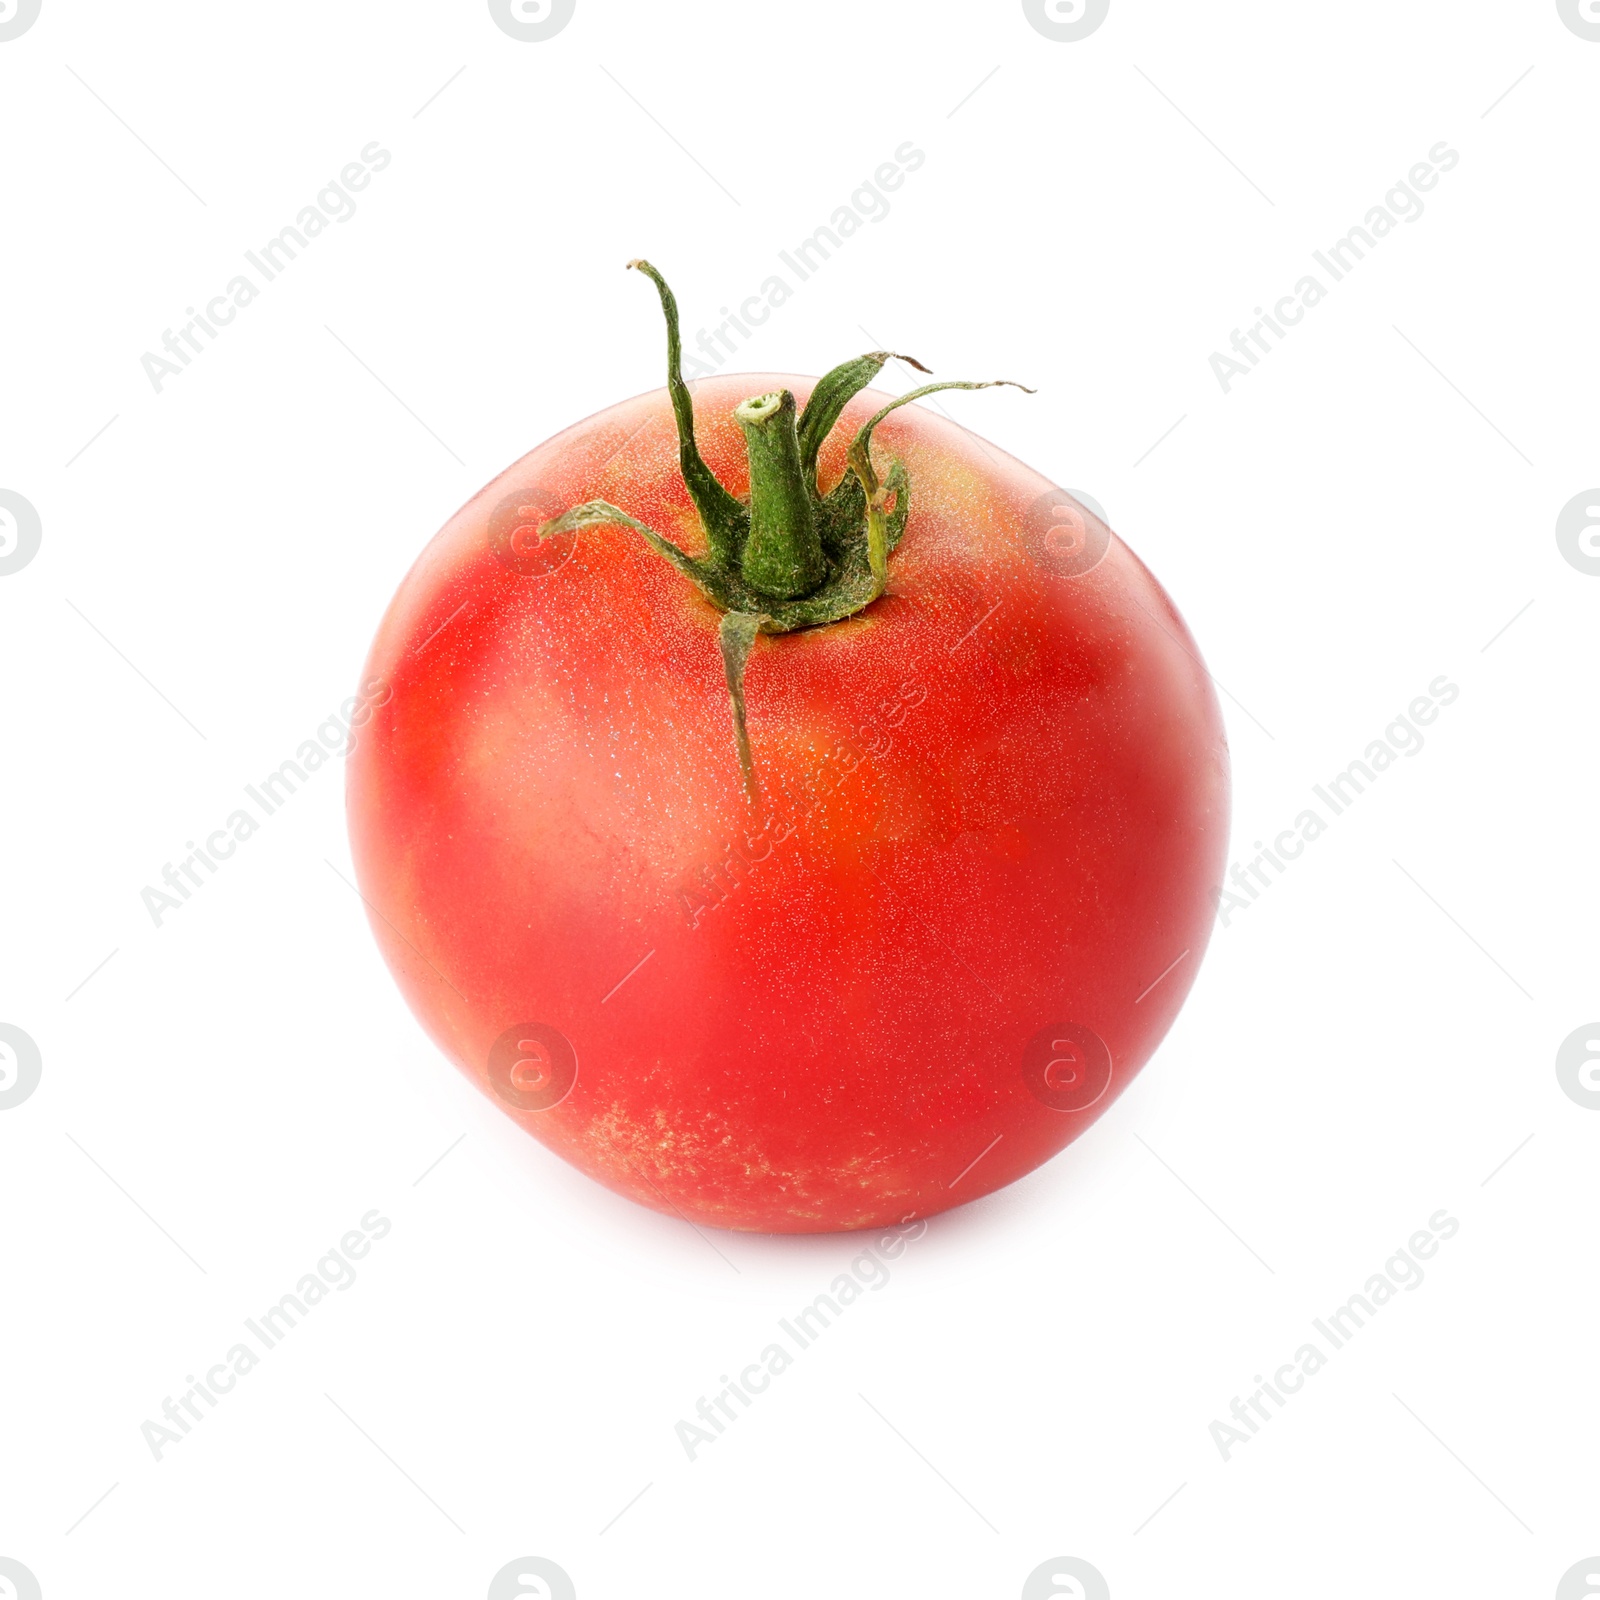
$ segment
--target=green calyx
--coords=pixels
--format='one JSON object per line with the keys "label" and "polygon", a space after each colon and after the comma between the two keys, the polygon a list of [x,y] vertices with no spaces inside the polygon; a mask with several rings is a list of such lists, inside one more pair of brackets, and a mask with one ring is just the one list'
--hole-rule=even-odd
{"label": "green calyx", "polygon": [[1004,381],[927,384],[897,398],[862,425],[848,450],[848,471],[825,497],[818,492],[816,473],[820,448],[851,399],[894,357],[926,373],[919,361],[887,351],[871,352],[839,365],[819,380],[802,412],[787,389],[743,401],[733,414],[745,437],[751,479],[748,505],[730,493],[707,467],[696,446],[691,398],[681,374],[681,347],[676,299],[660,273],[645,260],[628,263],[655,282],[668,329],[668,391],[677,425],[681,473],[706,533],[706,554],[697,558],[604,500],[581,503],[541,526],[541,538],[597,525],[620,524],[636,531],[724,613],[719,634],[741,768],[751,798],[757,794],[743,695],[744,670],[758,633],[778,634],[839,622],[864,610],[885,593],[888,559],[904,532],[910,508],[910,487],[903,463],[894,460],[880,479],[871,457],[871,434],[890,411],[941,389],[986,389]]}

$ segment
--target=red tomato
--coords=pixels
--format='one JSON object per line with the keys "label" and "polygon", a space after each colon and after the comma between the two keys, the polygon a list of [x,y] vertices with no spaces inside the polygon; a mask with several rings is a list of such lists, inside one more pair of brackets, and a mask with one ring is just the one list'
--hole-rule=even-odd
{"label": "red tomato", "polygon": [[[348,804],[356,864],[378,942],[413,1010],[456,1065],[538,1140],[622,1195],[696,1223],[780,1233],[860,1229],[932,1214],[1014,1182],[1076,1138],[1109,1106],[1162,1039],[1193,980],[1209,935],[1227,835],[1228,763],[1218,708],[1193,639],[1158,582],[1104,524],[1021,463],[926,409],[895,410],[876,431],[869,457],[890,487],[878,504],[905,524],[882,597],[844,621],[754,639],[744,682],[754,794],[742,783],[715,604],[628,525],[548,526],[570,507],[603,499],[697,557],[708,542],[684,478],[667,390],[615,405],[540,446],[483,489],[443,527],[405,578],[379,629],[366,670],[389,687],[349,760]],[[749,431],[733,410],[762,391],[809,396],[814,379],[746,375],[701,381],[692,408],[704,462],[736,499],[750,491]],[[861,392],[821,448],[819,483],[842,480],[850,437],[889,397]]]}

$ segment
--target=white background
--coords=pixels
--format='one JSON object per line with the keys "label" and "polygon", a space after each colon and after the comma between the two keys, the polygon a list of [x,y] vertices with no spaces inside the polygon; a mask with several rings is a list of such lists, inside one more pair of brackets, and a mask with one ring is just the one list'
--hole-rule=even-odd
{"label": "white background", "polygon": [[[1014,1596],[1048,1557],[1091,1561],[1116,1596],[1552,1595],[1571,1565],[1600,1551],[1594,1178],[1600,1118],[1560,1090],[1556,1047],[1596,1015],[1594,631],[1600,581],[1561,558],[1556,515],[1599,479],[1593,130],[1600,56],[1545,0],[1510,6],[1120,1],[1083,42],[1047,40],[1018,5],[585,1],[557,38],[519,44],[476,5],[45,4],[37,24],[1,47],[0,482],[39,510],[41,553],[0,585],[6,747],[0,1017],[39,1043],[41,1086],[0,1118],[0,1542],[53,1600],[74,1596],[480,1596],[513,1557],[543,1555],[598,1597]],[[1182,1018],[1136,1084],[1082,1143],[1015,1187],[945,1217],[725,1435],[690,1463],[673,1428],[849,1263],[860,1241],[701,1234],[611,1196],[522,1135],[438,1056],[397,997],[352,893],[335,761],[158,930],[139,896],[349,695],[380,611],[423,542],[484,480],[570,421],[662,381],[659,309],[624,261],[648,253],[678,288],[690,334],[759,284],[907,139],[927,162],[728,366],[815,373],[879,343],[913,351],[945,376],[1013,376],[1040,390],[946,396],[949,412],[1061,483],[1091,492],[1181,606],[1219,681],[1236,769],[1235,857],[1279,831],[1441,673],[1462,691],[1426,736],[1214,942]],[[361,1268],[158,1464],[139,1430],[373,1207],[394,1224]],[[358,202],[158,395],[139,362],[373,139],[394,156]],[[1260,1434],[1225,1462],[1207,1430],[1442,1207],[1460,1233]],[[1225,395],[1207,362],[1444,139],[1461,162],[1269,358]]]}

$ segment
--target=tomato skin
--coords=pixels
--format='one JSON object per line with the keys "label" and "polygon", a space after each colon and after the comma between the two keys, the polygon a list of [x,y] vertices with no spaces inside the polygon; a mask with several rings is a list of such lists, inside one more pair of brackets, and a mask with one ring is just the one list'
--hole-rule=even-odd
{"label": "tomato skin", "polygon": [[[351,752],[347,796],[355,863],[375,935],[411,1007],[446,1054],[537,1139],[622,1195],[701,1224],[770,1232],[856,1230],[929,1215],[1009,1184],[1061,1149],[1100,1116],[1160,1042],[1188,991],[1208,940],[1228,833],[1228,765],[1220,714],[1196,646],[1158,582],[1114,535],[1097,565],[1068,577],[1040,503],[1050,481],[924,408],[897,410],[877,430],[874,459],[906,462],[912,509],[884,597],[854,620],[757,641],[745,682],[760,809],[743,795],[712,606],[627,528],[593,527],[546,545],[516,534],[584,500],[606,499],[695,553],[704,546],[682,479],[665,390],[616,405],[540,446],[487,486],[445,525],[405,578],[380,627],[365,670],[390,688]],[[734,494],[749,487],[733,408],[747,396],[788,385],[803,401],[814,379],[742,374],[696,385],[699,448]],[[847,439],[888,397],[866,391],[852,402],[821,456],[824,487],[840,476]],[[1043,1062],[1078,1055],[1078,1091],[1039,1094]],[[1093,1090],[1095,1040],[1109,1053],[1109,1085],[1090,1105],[1062,1110]]]}

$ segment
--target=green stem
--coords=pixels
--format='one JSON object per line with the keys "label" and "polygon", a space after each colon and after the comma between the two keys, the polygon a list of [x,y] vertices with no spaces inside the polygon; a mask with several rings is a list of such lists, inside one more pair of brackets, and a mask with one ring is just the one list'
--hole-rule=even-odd
{"label": "green stem", "polygon": [[813,496],[802,469],[794,395],[787,389],[745,400],[733,413],[745,436],[750,476],[750,531],[742,554],[741,571],[747,585],[762,595],[779,600],[795,599],[814,590],[829,573],[816,523]]}
{"label": "green stem", "polygon": [[[882,407],[859,428],[847,452],[848,471],[826,496],[820,495],[815,473],[821,447],[851,401],[872,381],[892,353],[878,350],[842,363],[818,380],[804,413],[797,421],[794,395],[786,389],[749,399],[733,411],[746,441],[750,486],[749,509],[712,473],[696,446],[692,400],[681,371],[682,353],[677,303],[661,274],[646,260],[628,263],[655,283],[666,324],[669,394],[677,428],[682,476],[705,533],[706,552],[696,557],[614,505],[596,499],[575,506],[541,526],[541,538],[612,522],[633,529],[722,613],[719,637],[741,771],[751,803],[759,802],[744,696],[745,670],[757,636],[824,627],[858,615],[885,594],[889,559],[907,526],[911,486],[904,462],[892,460],[881,478],[870,452],[874,430],[893,410],[944,389],[981,389],[994,385],[974,382],[932,383],[915,389]],[[919,361],[898,358],[925,372]]]}

